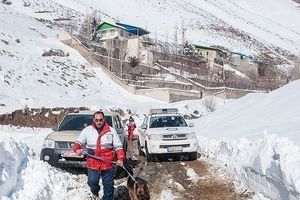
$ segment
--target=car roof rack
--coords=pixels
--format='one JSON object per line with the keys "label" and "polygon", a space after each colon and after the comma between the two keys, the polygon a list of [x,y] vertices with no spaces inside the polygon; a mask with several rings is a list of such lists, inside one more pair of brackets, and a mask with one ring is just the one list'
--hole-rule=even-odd
{"label": "car roof rack", "polygon": [[157,109],[152,109],[150,110],[150,114],[170,114],[168,113],[172,114],[170,113],[174,114],[178,113],[178,109],[176,108],[163,108],[159,109],[161,108],[155,108]]}

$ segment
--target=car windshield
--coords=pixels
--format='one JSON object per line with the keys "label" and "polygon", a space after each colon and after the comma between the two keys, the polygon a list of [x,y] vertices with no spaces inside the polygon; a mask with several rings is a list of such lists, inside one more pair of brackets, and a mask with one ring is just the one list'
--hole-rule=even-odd
{"label": "car windshield", "polygon": [[[58,131],[63,131],[68,130],[79,131],[83,130],[86,126],[91,125],[92,121],[93,115],[75,115],[71,114],[73,115],[67,115],[63,120],[58,129]],[[108,126],[112,126],[112,117],[110,116],[105,116],[105,121],[110,125]]]}
{"label": "car windshield", "polygon": [[148,127],[153,128],[170,127],[184,127],[188,126],[186,122],[182,116],[152,116],[150,120],[150,126]]}

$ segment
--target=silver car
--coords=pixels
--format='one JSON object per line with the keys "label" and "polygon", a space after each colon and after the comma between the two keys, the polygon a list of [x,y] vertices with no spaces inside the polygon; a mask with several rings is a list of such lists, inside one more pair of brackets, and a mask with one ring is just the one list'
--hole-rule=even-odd
{"label": "silver car", "polygon": [[[51,165],[56,166],[61,164],[65,164],[69,165],[73,167],[79,167],[84,166],[85,162],[85,158],[82,156],[78,156],[74,153],[72,149],[72,145],[76,140],[81,132],[84,128],[92,123],[93,113],[94,115],[95,111],[79,111],[79,112],[67,114],[57,128],[55,128],[53,132],[46,136],[44,140],[43,146],[41,152],[40,159],[47,162]],[[123,145],[125,153],[127,149],[127,138],[125,137],[123,124],[121,118],[119,114],[115,112],[104,112],[105,116],[105,121],[112,127],[116,130],[118,134]]]}

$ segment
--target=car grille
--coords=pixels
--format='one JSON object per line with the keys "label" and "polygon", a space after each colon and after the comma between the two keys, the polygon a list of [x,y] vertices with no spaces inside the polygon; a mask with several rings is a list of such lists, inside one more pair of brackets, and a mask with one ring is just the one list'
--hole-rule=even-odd
{"label": "car grille", "polygon": [[186,140],[187,138],[186,134],[164,134],[166,135],[162,135],[162,140]]}
{"label": "car grille", "polygon": [[73,142],[58,141],[56,143],[56,147],[59,148],[64,149],[68,149],[72,148],[72,146]]}
{"label": "car grille", "polygon": [[159,148],[166,149],[169,147],[174,147],[179,146],[183,148],[189,148],[190,146],[190,144],[184,144],[182,145],[159,145]]}

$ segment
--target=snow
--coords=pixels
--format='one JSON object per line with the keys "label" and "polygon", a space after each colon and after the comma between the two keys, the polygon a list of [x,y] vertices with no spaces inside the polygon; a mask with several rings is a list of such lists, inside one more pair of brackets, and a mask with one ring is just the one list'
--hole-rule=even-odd
{"label": "snow", "polygon": [[[298,125],[299,120],[299,98],[300,80],[291,83],[279,89],[267,94],[250,94],[241,99],[227,101],[222,107],[222,101],[217,98],[213,101],[220,101],[216,111],[210,113],[206,110],[201,118],[193,120],[199,143],[200,152],[208,156],[227,168],[239,183],[239,187],[246,187],[255,194],[253,199],[299,199],[300,183],[300,137]],[[52,130],[46,129],[36,129],[20,127],[0,126],[0,132],[1,150],[0,155],[1,163],[6,163],[0,172],[1,193],[2,199],[17,199],[24,194],[29,195],[27,199],[37,199],[48,194],[47,199],[57,199],[56,192],[63,191],[62,199],[66,199],[74,194],[74,190],[65,188],[76,188],[76,197],[82,198],[89,194],[85,184],[76,182],[76,177],[59,171],[38,160],[42,139]],[[176,107],[184,113],[193,113],[194,109],[205,111],[205,106],[199,101],[185,101],[166,105],[170,107]],[[195,182],[202,179],[191,169],[186,166],[188,178]],[[169,195],[170,191],[166,188],[160,195],[161,199],[176,198]],[[142,114],[133,116],[136,122],[143,118]],[[37,188],[30,185],[39,180],[41,186]],[[81,176],[82,182],[86,179]],[[35,177],[41,177],[37,181]],[[3,162],[8,160],[12,162]]]}
{"label": "snow", "polygon": [[[9,43],[8,46],[1,42],[1,48],[5,53],[1,54],[0,76],[4,79],[0,86],[0,101],[6,106],[0,106],[0,114],[9,112],[26,107],[52,107],[67,106],[71,107],[84,106],[88,107],[96,105],[104,107],[107,105],[119,107],[131,104],[133,108],[138,104],[150,105],[160,102],[153,99],[141,96],[133,95],[123,89],[109,78],[105,74],[100,68],[92,68],[89,64],[78,52],[62,43],[57,39],[58,31],[50,29],[33,18],[21,13],[17,13],[9,7],[0,6],[1,16],[15,20],[0,21],[1,26],[5,32],[0,34],[0,38]],[[70,55],[65,57],[54,56],[50,57],[43,57],[42,54],[51,49],[58,49]],[[22,41],[17,44],[16,39]]]}
{"label": "snow", "polygon": [[[140,125],[145,114],[154,106],[166,107],[177,107],[182,114],[201,118],[191,120],[195,125],[200,152],[226,167],[242,185],[255,194],[253,199],[300,199],[300,131],[299,127],[300,115],[300,81],[294,81],[279,89],[267,94],[250,94],[238,100],[224,100],[217,98],[207,97],[202,100],[185,101],[168,104],[146,97],[134,95],[124,90],[107,77],[100,68],[92,68],[78,52],[58,41],[57,36],[58,30],[48,28],[45,24],[38,22],[35,18],[42,18],[52,19],[58,17],[54,14],[38,14],[30,7],[24,7],[22,0],[15,0],[13,6],[1,5],[0,10],[0,18],[13,20],[0,20],[0,114],[7,113],[26,107],[86,106],[95,109],[121,108],[123,110],[132,109],[136,123]],[[227,35],[223,35],[209,28],[211,24],[223,26],[229,25],[247,33],[267,46],[278,46],[296,54],[299,53],[300,39],[299,9],[292,1],[284,0],[247,1],[241,0],[223,1],[219,0],[165,1],[156,0],[152,1],[102,1],[58,0],[52,1],[34,0],[32,4],[50,3],[57,6],[61,4],[82,13],[89,11],[91,6],[111,15],[125,22],[144,27],[153,32],[159,27],[165,27],[159,34],[161,38],[183,19],[189,26],[187,34],[194,42],[223,45],[229,48],[255,54],[257,49],[248,41],[241,41],[235,38],[229,40]],[[39,155],[44,137],[52,131],[50,129],[18,127],[0,125],[0,200],[35,199],[84,199],[89,193],[85,175],[74,175],[57,169],[39,160]],[[50,49],[59,49],[70,55],[66,57],[41,57],[42,53]],[[171,190],[165,189],[160,195],[161,199],[176,199]],[[194,180],[196,176],[190,168],[187,176]],[[54,7],[50,10],[57,9],[64,14],[62,7]],[[216,111],[212,112],[208,104],[212,105]],[[199,20],[203,29],[197,28]]]}
{"label": "snow", "polygon": [[201,152],[220,161],[229,168],[236,177],[237,180],[241,180],[244,185],[252,190],[265,197],[271,199],[299,199],[300,183],[300,136],[299,123],[300,119],[299,112],[300,112],[299,99],[300,79],[268,94],[250,94],[238,100],[229,102],[203,119],[195,121]]}
{"label": "snow", "polygon": [[187,176],[190,177],[187,179],[192,181],[192,183],[196,184],[198,182],[199,178],[198,174],[191,168],[186,168],[187,172]]}
{"label": "snow", "polygon": [[161,200],[172,200],[176,199],[176,196],[174,196],[172,190],[168,189],[167,189],[163,191],[160,197]]}
{"label": "snow", "polygon": [[187,39],[193,43],[224,46],[232,50],[241,51],[257,54],[257,50],[261,48],[250,39],[246,39],[240,38],[235,35],[231,35],[230,31],[225,31],[232,29],[245,33],[262,44],[279,47],[299,55],[300,33],[300,20],[295,20],[300,18],[299,8],[290,0],[272,0],[258,1],[236,0],[227,1],[217,0],[198,0],[186,1],[178,0],[168,1],[154,0],[150,1],[146,0],[140,0],[120,1],[116,0],[106,1],[60,0],[54,0],[58,3],[84,13],[90,10],[91,7],[100,11],[103,20],[119,20],[123,22],[143,27],[152,32],[152,37],[156,36],[164,41],[168,38],[169,42],[175,41],[174,37],[175,27],[179,30],[177,39],[181,38],[181,33],[182,29],[181,24],[185,24]]}

